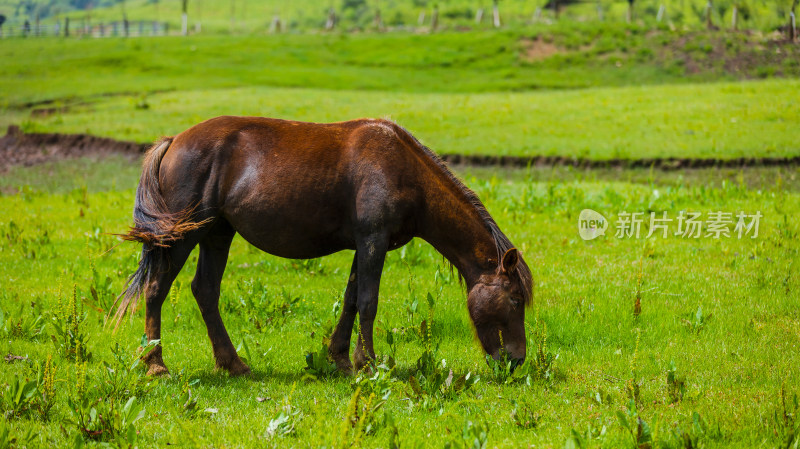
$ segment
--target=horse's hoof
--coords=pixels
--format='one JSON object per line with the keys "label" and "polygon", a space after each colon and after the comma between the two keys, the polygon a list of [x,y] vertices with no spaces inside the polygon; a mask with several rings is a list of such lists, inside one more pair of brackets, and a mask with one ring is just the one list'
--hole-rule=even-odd
{"label": "horse's hoof", "polygon": [[157,377],[170,376],[169,371],[165,365],[161,364],[150,364],[146,375],[150,377]]}
{"label": "horse's hoof", "polygon": [[343,374],[348,376],[354,374],[353,366],[348,357],[345,359],[334,359],[338,371],[339,371]]}
{"label": "horse's hoof", "polygon": [[375,364],[375,360],[374,356],[370,358],[371,357],[364,357],[363,354],[357,353],[354,356],[354,372],[359,372],[366,369],[368,372],[372,372]]}
{"label": "horse's hoof", "polygon": [[231,377],[245,376],[251,374],[251,369],[244,363],[239,360],[236,360],[226,367],[221,367],[227,371]]}

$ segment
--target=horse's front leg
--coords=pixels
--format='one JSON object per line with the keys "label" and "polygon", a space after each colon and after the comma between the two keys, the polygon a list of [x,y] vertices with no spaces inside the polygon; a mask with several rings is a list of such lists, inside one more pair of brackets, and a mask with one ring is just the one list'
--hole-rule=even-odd
{"label": "horse's front leg", "polygon": [[359,370],[376,359],[373,344],[373,328],[377,310],[380,279],[388,247],[388,239],[383,236],[374,236],[365,240],[362,244],[358,245],[357,256],[357,307],[359,315],[359,333],[354,356],[355,368]]}
{"label": "horse's front leg", "polygon": [[350,340],[355,319],[357,312],[357,267],[358,253],[355,254],[345,292],[341,316],[331,337],[329,349],[329,353],[336,364],[338,369],[347,374],[352,373],[352,365],[349,358]]}

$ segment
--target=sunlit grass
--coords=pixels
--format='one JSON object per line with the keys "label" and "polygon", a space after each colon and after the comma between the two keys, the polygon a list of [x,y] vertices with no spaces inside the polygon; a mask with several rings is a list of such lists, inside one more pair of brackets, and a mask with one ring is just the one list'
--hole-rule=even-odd
{"label": "sunlit grass", "polygon": [[[799,198],[776,179],[754,190],[739,182],[690,182],[654,175],[650,182],[630,183],[624,171],[616,181],[535,181],[523,171],[500,177],[466,176],[506,234],[522,249],[536,279],[535,300],[526,320],[532,328],[542,323],[547,335],[546,349],[556,355],[554,376],[548,381],[502,385],[493,380],[470,327],[463,291],[438,254],[422,242],[389,255],[384,272],[378,316],[378,354],[391,353],[383,338],[388,330],[412,327],[429,318],[425,295],[434,295],[433,337],[439,346],[435,354],[457,373],[473,372],[482,378],[470,390],[430,407],[409,399],[409,382],[425,344],[412,333],[395,335],[396,378],[381,412],[391,415],[403,448],[461,438],[465,422],[487,423],[489,446],[560,445],[575,432],[586,443],[608,446],[631,445],[631,436],[618,422],[617,411],[628,410],[630,382],[638,385],[637,415],[653,429],[656,442],[677,444],[685,434],[707,446],[779,445],[786,434],[782,422],[781,389],[798,394],[798,280],[796,273]],[[338,377],[312,382],[303,380],[305,355],[320,343],[321,324],[334,320],[331,308],[343,292],[352,253],[346,251],[308,265],[265,255],[236,237],[223,283],[221,310],[235,345],[246,345],[254,376],[238,380],[213,371],[213,358],[202,321],[188,287],[196,261],[193,255],[178,279],[179,286],[164,306],[164,357],[173,374],[139,400],[147,413],[136,425],[140,446],[179,444],[242,446],[332,446],[345,434],[354,439],[354,428],[342,426],[353,391],[350,379]],[[116,342],[132,356],[141,339],[143,323],[141,310],[115,334],[103,326],[105,304],[136,265],[137,246],[119,243],[108,233],[121,232],[129,225],[135,172],[120,176],[117,186],[48,194],[46,184],[35,184],[16,195],[0,197],[0,276],[2,280],[2,308],[8,318],[41,314],[47,322],[76,285],[94,358],[88,363],[86,383],[98,382]],[[614,221],[620,212],[667,211],[672,218],[681,210],[762,212],[758,238],[686,238],[616,239],[612,233],[589,243],[577,237],[577,215],[588,206]],[[79,372],[74,362],[64,359],[50,341],[50,326],[34,340],[4,335],[0,351],[30,358],[5,365],[0,383],[10,383],[15,375],[32,376],[29,366],[52,354],[59,386],[49,422],[25,416],[8,421],[13,435],[32,428],[38,445],[64,446],[75,437],[75,426],[60,427]],[[244,297],[259,303],[260,295],[252,291],[255,281],[269,298],[300,297],[285,313],[273,315],[243,306]],[[216,409],[190,417],[174,407],[186,381],[200,379],[191,387],[201,410]],[[386,447],[395,432],[386,422],[359,439],[365,447]],[[270,424],[289,403],[294,430],[286,435],[266,432]],[[672,362],[686,385],[682,399],[675,403],[667,379]],[[533,428],[518,425],[513,410],[535,417]],[[641,297],[641,313],[636,319],[632,311],[637,289]],[[110,290],[98,289],[99,302],[90,291],[109,278]],[[705,432],[693,426],[695,411],[707,425]],[[406,309],[415,296],[420,304],[413,315]],[[696,325],[698,308],[703,309],[703,327]]]}

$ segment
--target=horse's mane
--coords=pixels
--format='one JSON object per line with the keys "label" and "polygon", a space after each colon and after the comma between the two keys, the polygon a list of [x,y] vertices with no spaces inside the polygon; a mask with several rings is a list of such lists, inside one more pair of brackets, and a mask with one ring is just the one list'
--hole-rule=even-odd
{"label": "horse's mane", "polygon": [[[476,194],[469,188],[449,169],[444,161],[435,153],[421,142],[402,126],[395,124],[418,148],[422,150],[424,155],[457,187],[465,198],[476,210],[494,239],[498,255],[498,264],[506,251],[516,247],[500,229],[497,224]],[[513,278],[518,282],[522,291],[524,304],[529,305],[532,299],[532,273],[520,254]]]}

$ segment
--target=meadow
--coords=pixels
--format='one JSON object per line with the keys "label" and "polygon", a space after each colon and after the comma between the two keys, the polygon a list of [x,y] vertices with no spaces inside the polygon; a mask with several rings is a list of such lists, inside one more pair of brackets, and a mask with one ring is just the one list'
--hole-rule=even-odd
{"label": "meadow", "polygon": [[[255,371],[249,378],[232,378],[213,370],[213,359],[200,314],[188,288],[197,255],[191,257],[164,306],[163,346],[172,378],[147,379],[135,362],[142,337],[143,316],[141,310],[114,333],[105,320],[110,304],[137,263],[138,248],[110,235],[126,230],[137,177],[135,169],[117,170],[129,162],[113,161],[68,161],[24,170],[38,174],[16,194],[0,197],[2,308],[3,397],[4,429],[21,440],[31,431],[29,447],[106,439],[116,445],[250,446],[347,447],[427,447],[432,440],[455,447],[500,447],[581,445],[611,447],[650,444],[654,447],[779,446],[796,441],[800,324],[797,269],[800,195],[782,180],[797,180],[798,170],[789,169],[753,188],[740,172],[726,174],[734,179],[693,182],[646,172],[617,174],[615,181],[578,173],[570,180],[546,179],[546,172],[519,170],[499,176],[465,170],[459,172],[481,197],[502,228],[523,251],[536,280],[534,305],[528,310],[528,362],[514,373],[486,363],[473,333],[457,276],[431,247],[419,240],[389,255],[382,282],[376,350],[388,365],[353,378],[337,375],[317,356],[335,319],[352,255],[347,252],[308,262],[267,257],[237,237],[223,282],[221,309],[233,341]],[[682,211],[763,213],[757,238],[732,236],[689,238],[671,235],[642,238],[615,238],[613,225],[605,237],[583,242],[577,234],[577,215],[584,207],[597,210],[616,223],[620,212],[666,211],[673,218]],[[68,191],[50,191],[46,180],[59,175],[67,186],[82,182],[69,174],[76,164],[87,165],[98,180],[106,172],[115,184],[84,184]],[[470,373],[461,388],[444,384],[451,369],[455,380]],[[85,422],[78,425],[70,407],[85,412]],[[12,396],[30,380],[31,395]],[[96,408],[108,421],[90,417],[91,403]],[[421,376],[434,380],[418,385]]]}
{"label": "meadow", "polygon": [[[778,157],[796,155],[796,129],[800,122],[795,99],[798,91],[796,45],[778,48],[786,60],[769,58],[776,51],[740,34],[722,38],[712,34],[653,33],[644,28],[574,27],[565,25],[552,31],[459,33],[419,36],[402,34],[321,36],[313,35],[261,37],[203,36],[130,39],[82,40],[9,40],[0,45],[4,91],[0,101],[0,127],[18,123],[24,131],[84,133],[142,142],[177,133],[205,119],[223,114],[269,116],[308,121],[335,121],[357,117],[388,117],[404,125],[438,153],[513,155],[517,156],[550,155],[598,159],[654,157]],[[704,49],[727,48],[731,41],[730,58],[765,62],[748,66],[749,70],[775,74],[775,78],[741,83],[747,73],[720,70],[725,58],[713,60]],[[545,39],[561,50],[541,60],[529,60],[525,48]],[[695,54],[706,59],[710,68],[697,72],[673,63]],[[761,56],[743,56],[752,50]]]}
{"label": "meadow", "polygon": [[[578,170],[563,166],[516,169],[454,167],[526,258],[535,278],[534,301],[527,313],[528,358],[513,374],[506,364],[485,359],[472,330],[458,276],[427,243],[417,240],[388,256],[383,274],[376,332],[377,367],[350,377],[337,374],[326,357],[325,342],[337,317],[353,252],[312,260],[285,260],[266,255],[236,237],[223,281],[221,311],[236,348],[254,371],[249,377],[231,378],[216,370],[201,316],[189,288],[198,255],[191,256],[164,305],[162,342],[171,377],[147,379],[137,357],[152,346],[143,337],[143,310],[136,311],[115,333],[105,317],[139,258],[139,247],[113,235],[127,231],[140,169],[138,161],[116,156],[58,161],[31,167],[0,167],[0,401],[0,447],[168,447],[571,447],[797,447],[800,442],[800,300],[797,271],[800,224],[800,170],[795,166],[661,172],[649,169]],[[717,61],[697,73],[661,58],[654,48],[681,55],[714,55],[720,34],[653,34],[642,27],[599,27],[596,36],[560,27],[540,35],[520,32],[252,37],[202,36],[130,39],[0,41],[0,126],[18,124],[26,131],[84,133],[145,142],[219,114],[248,114],[327,122],[363,116],[391,117],[439,153],[571,156],[592,158],[797,156],[796,65],[766,55],[775,48],[740,36],[741,51],[758,51],[766,62],[747,76],[723,70]],[[718,211],[732,214],[719,239],[705,226],[698,239],[676,235],[680,211],[699,213],[705,223]],[[585,242],[578,234],[578,215],[586,207],[604,214],[612,225],[604,236]],[[635,211],[645,217],[639,237],[616,237],[616,224]],[[560,50],[546,58],[530,60],[526,45],[541,38]],[[760,214],[759,227],[739,236],[735,226],[737,213]],[[648,237],[650,212],[673,219],[667,232]]]}

